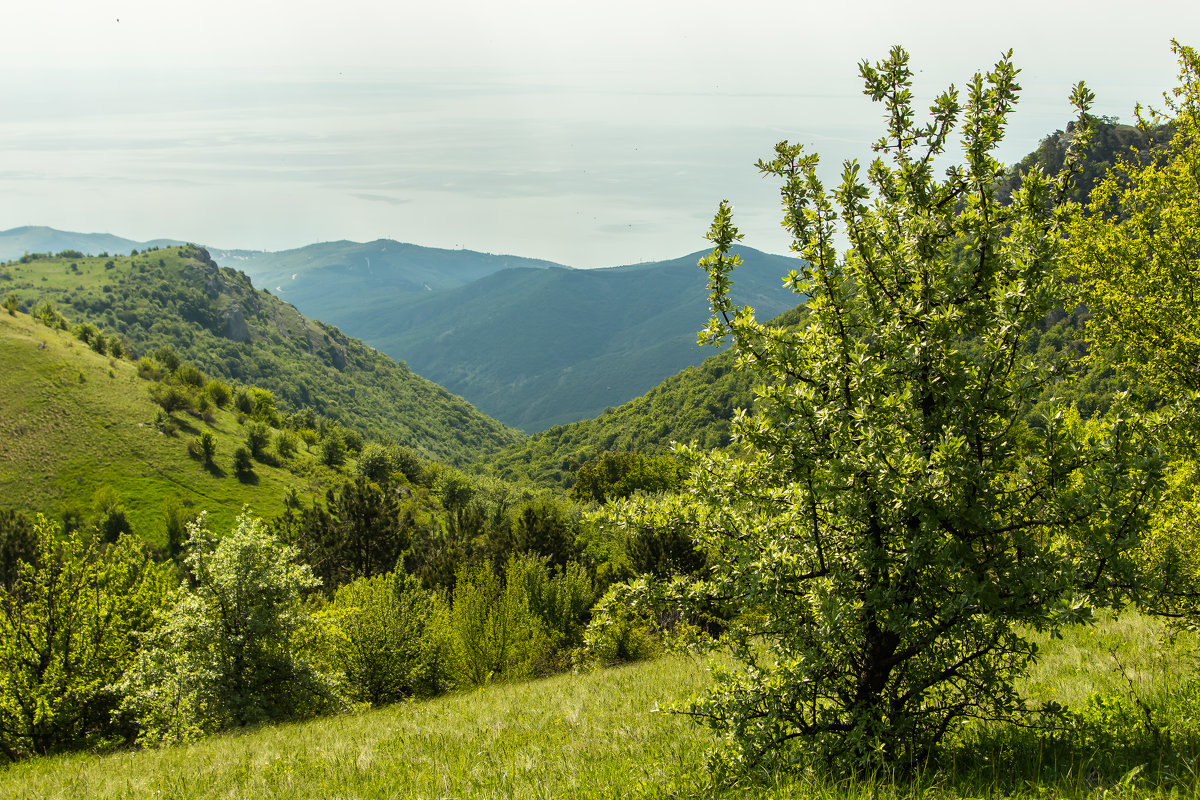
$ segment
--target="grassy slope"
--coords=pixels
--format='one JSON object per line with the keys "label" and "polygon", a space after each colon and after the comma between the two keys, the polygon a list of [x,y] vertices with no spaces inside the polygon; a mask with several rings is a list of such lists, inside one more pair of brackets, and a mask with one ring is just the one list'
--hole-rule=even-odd
{"label": "grassy slope", "polygon": [[[262,464],[255,464],[256,481],[243,483],[232,475],[231,454],[243,442],[244,433],[231,413],[218,411],[211,426],[183,414],[176,415],[182,426],[177,437],[165,436],[152,426],[159,408],[149,398],[149,382],[138,378],[133,363],[98,355],[70,335],[47,328],[23,314],[0,313],[0,363],[3,373],[3,389],[0,393],[0,504],[54,515],[68,507],[87,510],[96,491],[108,484],[121,498],[135,532],[163,546],[163,504],[168,497],[176,497],[197,510],[208,509],[214,530],[228,529],[243,504],[251,504],[257,513],[271,515],[281,512],[284,494],[292,487],[302,494],[319,486],[321,471],[315,469],[305,478]],[[215,471],[188,456],[186,441],[204,429],[212,430],[218,441]]]}
{"label": "grassy slope", "polygon": [[174,247],[129,257],[64,259],[57,258],[0,264],[0,294],[15,293],[28,310],[40,299],[52,299],[72,324],[89,320],[106,331],[117,331],[139,356],[166,344],[211,375],[271,389],[285,411],[306,406],[371,438],[390,437],[440,460],[463,462],[521,439],[521,434],[478,412],[470,404],[329,325],[304,317],[292,306],[252,286],[244,274],[217,266],[201,248]]}
{"label": "grassy slope", "polygon": [[[22,763],[0,772],[0,796],[11,798],[100,798],[161,796],[178,798],[387,797],[569,797],[708,796],[704,751],[712,741],[711,734],[684,717],[653,711],[703,690],[709,681],[703,662],[674,656],[647,664],[486,689],[368,712],[217,737],[191,746],[97,756],[82,754]],[[916,786],[833,781],[821,775],[775,776],[716,794],[737,797],[1091,797],[1194,796],[1200,784],[1185,766],[1198,756],[1194,717],[1189,731],[1175,729],[1172,743],[1154,746],[1135,718],[1117,734],[1128,733],[1123,744],[1099,748],[1093,742],[1027,733],[984,737]],[[1157,624],[1134,614],[1090,628],[1067,631],[1063,642],[1045,642],[1046,655],[1031,678],[1035,695],[1079,702],[1094,690],[1125,696],[1130,686],[1153,706],[1194,671],[1193,655],[1162,648]],[[1144,766],[1122,790],[1119,783],[1140,764]],[[1118,655],[1125,671],[1116,670],[1110,648]]]}

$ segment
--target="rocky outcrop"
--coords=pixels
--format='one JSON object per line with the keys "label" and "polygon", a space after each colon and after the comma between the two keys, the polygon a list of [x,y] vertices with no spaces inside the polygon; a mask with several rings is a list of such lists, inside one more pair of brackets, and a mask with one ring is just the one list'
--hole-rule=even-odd
{"label": "rocky outcrop", "polygon": [[225,308],[221,315],[222,321],[220,334],[225,338],[238,342],[245,343],[250,341],[250,330],[243,311],[240,305],[234,304]]}

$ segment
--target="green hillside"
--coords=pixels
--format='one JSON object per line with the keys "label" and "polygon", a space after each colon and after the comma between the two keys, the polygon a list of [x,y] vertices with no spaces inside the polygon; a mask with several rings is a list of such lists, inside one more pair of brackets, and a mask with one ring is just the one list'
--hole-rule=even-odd
{"label": "green hillside", "polygon": [[[88,516],[98,492],[108,486],[115,493],[134,531],[159,546],[165,546],[164,508],[171,499],[192,513],[207,509],[215,525],[228,528],[241,507],[248,504],[259,514],[272,515],[282,512],[284,495],[293,490],[303,495],[321,488],[330,474],[312,464],[295,472],[256,462],[251,476],[241,480],[232,473],[231,457],[246,435],[232,412],[213,408],[210,422],[183,414],[174,415],[177,430],[169,436],[155,426],[162,409],[150,398],[152,382],[139,377],[136,364],[95,352],[72,335],[46,327],[25,314],[0,312],[0,355],[4,388],[0,395],[0,505],[51,515],[70,513]],[[211,469],[188,454],[188,442],[206,430],[216,439],[216,455]],[[302,442],[298,459],[307,458]]]}
{"label": "green hillside", "polygon": [[471,405],[330,325],[309,319],[268,292],[256,290],[244,274],[217,265],[203,248],[189,246],[147,251],[131,257],[87,257],[67,251],[54,256],[26,257],[0,266],[0,291],[15,294],[26,312],[42,300],[52,301],[74,323],[87,321],[118,334],[137,356],[166,345],[210,375],[272,390],[284,410],[309,409],[371,438],[390,438],[440,460],[463,462],[517,441],[521,435],[475,410]]}
{"label": "green hillside", "polygon": [[[343,241],[320,243],[285,251],[209,250],[216,263],[246,273],[255,283],[300,309],[308,316],[335,325],[395,358],[504,423],[532,432],[590,417],[641,394],[684,367],[699,364],[708,354],[695,345],[695,331],[707,313],[705,277],[696,265],[700,252],[669,261],[581,271],[537,259],[423,247],[383,239],[365,243]],[[790,259],[745,248],[734,297],[768,317],[793,306],[796,298],[781,287],[780,277],[793,267]],[[23,228],[0,232],[0,257],[61,250],[125,252],[144,245],[109,235],[68,233],[48,228]]]}
{"label": "green hillside", "polygon": [[[354,332],[384,351],[405,359],[415,371],[468,398],[489,415],[530,432],[596,415],[645,392],[668,376],[712,354],[696,345],[696,332],[708,315],[706,277],[696,265],[701,252],[671,261],[596,270],[524,269],[499,272],[462,287],[428,294],[394,306],[388,314],[363,313],[352,323]],[[755,307],[762,316],[771,317],[796,304],[798,298],[782,286],[781,277],[794,267],[792,260],[746,248],[733,292],[738,302]]]}
{"label": "green hillside", "polygon": [[[695,442],[709,449],[729,444],[730,423],[737,408],[752,408],[757,377],[752,370],[738,370],[732,352],[721,352],[666,379],[643,395],[614,408],[608,408],[595,418],[550,428],[484,459],[483,465],[507,480],[527,480],[541,484],[569,487],[574,483],[577,468],[605,451],[630,451],[648,454],[670,453],[674,442]],[[778,324],[791,325],[802,324],[806,311],[802,305],[775,318]]]}

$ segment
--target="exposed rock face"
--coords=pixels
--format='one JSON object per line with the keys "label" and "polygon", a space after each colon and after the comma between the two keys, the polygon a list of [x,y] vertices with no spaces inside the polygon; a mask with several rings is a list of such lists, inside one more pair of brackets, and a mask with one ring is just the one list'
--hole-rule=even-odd
{"label": "exposed rock face", "polygon": [[243,311],[240,305],[234,304],[225,308],[222,313],[221,336],[234,341],[245,343],[250,341],[250,331]]}

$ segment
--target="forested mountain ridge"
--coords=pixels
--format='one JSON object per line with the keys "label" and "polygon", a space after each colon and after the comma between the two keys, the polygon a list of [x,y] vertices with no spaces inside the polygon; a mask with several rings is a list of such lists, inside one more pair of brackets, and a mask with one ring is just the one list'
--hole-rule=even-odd
{"label": "forested mountain ridge", "polygon": [[[507,424],[531,431],[588,418],[639,395],[678,370],[701,363],[707,354],[694,345],[696,322],[706,313],[706,290],[697,252],[673,260],[585,270],[523,257],[424,247],[381,239],[370,242],[327,242],[276,252],[209,248],[216,262],[245,272],[253,282],[296,306],[308,317],[330,323],[392,356]],[[792,306],[796,300],[778,279],[791,268],[787,258],[743,248],[744,264],[733,292],[739,301],[770,317]],[[0,232],[0,256],[71,249],[84,253],[136,249],[144,245],[109,235],[65,233],[45,227]]]}
{"label": "forested mountain ridge", "polygon": [[260,386],[273,392],[285,409],[309,408],[370,438],[389,438],[434,458],[460,463],[518,440],[520,434],[485,416],[464,401],[334,327],[305,317],[289,304],[253,286],[245,274],[218,266],[202,247],[186,246],[144,252],[132,257],[87,257],[67,251],[53,257],[31,256],[0,266],[0,288],[16,296],[25,311],[46,300],[59,305],[74,322],[89,322],[118,334],[132,351],[140,355],[166,345],[210,375]]}
{"label": "forested mountain ridge", "polygon": [[257,251],[208,248],[218,263],[244,271],[257,285],[268,289],[304,311],[307,315],[343,326],[345,321],[384,312],[393,303],[416,296],[462,285],[504,269],[563,267],[552,262],[522,257],[426,247],[384,239],[363,243],[348,241],[323,242],[283,251]]}
{"label": "forested mountain ridge", "polygon": [[[590,417],[640,395],[683,368],[700,364],[710,353],[697,346],[695,333],[707,315],[706,275],[695,265],[704,253],[698,252],[669,261],[602,269],[510,269],[460,287],[422,295],[397,305],[387,314],[362,314],[353,323],[356,334],[388,353],[405,359],[413,370],[466,397],[490,415],[530,432]],[[738,302],[753,307],[766,318],[795,306],[799,299],[780,280],[793,265],[790,259],[743,247],[743,261],[732,291]]]}
{"label": "forested mountain ridge", "polygon": [[[757,377],[751,370],[738,369],[732,352],[721,352],[664,380],[643,395],[614,408],[608,408],[596,418],[552,427],[485,458],[481,464],[505,480],[527,480],[539,484],[569,488],[574,484],[578,468],[606,452],[616,451],[658,455],[670,453],[675,443],[695,443],[707,449],[729,445],[730,423],[737,408],[751,409]],[[802,304],[773,320],[780,325],[801,325],[808,312]]]}

